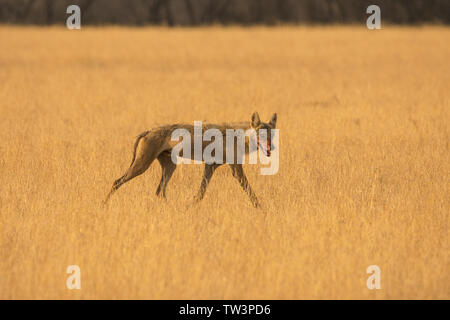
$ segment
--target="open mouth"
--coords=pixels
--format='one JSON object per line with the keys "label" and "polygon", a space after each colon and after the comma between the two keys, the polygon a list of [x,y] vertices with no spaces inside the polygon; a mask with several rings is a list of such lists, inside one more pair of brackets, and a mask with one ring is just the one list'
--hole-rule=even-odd
{"label": "open mouth", "polygon": [[265,144],[260,142],[258,136],[258,145],[266,156],[269,157],[271,156],[271,151],[272,149],[270,141],[268,140],[264,141],[266,142]]}

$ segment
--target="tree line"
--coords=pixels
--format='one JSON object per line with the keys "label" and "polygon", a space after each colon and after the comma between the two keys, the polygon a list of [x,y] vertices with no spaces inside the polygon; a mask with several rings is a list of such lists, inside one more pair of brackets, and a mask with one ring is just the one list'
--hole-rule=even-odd
{"label": "tree line", "polygon": [[416,24],[431,23],[450,24],[450,0],[0,0],[0,23],[35,24],[44,25],[65,24],[67,6],[75,4],[80,6],[82,15],[82,24],[98,25],[105,24],[138,25],[194,26],[215,24],[228,25],[233,24],[246,25],[261,24],[265,25],[288,24],[364,23],[367,17],[366,8],[373,3],[381,7],[381,17],[383,22],[399,24]]}

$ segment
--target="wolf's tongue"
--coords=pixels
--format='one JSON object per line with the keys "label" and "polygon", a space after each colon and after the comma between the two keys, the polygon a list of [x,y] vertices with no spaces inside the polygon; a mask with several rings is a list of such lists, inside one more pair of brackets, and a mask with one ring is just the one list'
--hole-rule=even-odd
{"label": "wolf's tongue", "polygon": [[[266,148],[261,144],[259,144],[260,149],[261,148],[265,155],[269,157],[271,154],[270,148]],[[268,146],[268,143],[267,144]]]}
{"label": "wolf's tongue", "polygon": [[262,144],[261,144],[259,140],[259,136],[257,136],[257,144],[263,151],[266,155],[266,156],[270,157],[271,153],[271,149],[270,142],[268,141],[266,141],[267,148],[264,148]]}

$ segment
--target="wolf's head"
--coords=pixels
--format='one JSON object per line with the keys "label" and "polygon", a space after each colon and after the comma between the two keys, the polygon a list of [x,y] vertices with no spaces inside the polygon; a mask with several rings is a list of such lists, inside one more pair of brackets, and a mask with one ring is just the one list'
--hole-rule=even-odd
{"label": "wolf's head", "polygon": [[272,142],[272,129],[276,129],[277,115],[275,112],[272,117],[268,123],[262,122],[261,121],[258,113],[256,112],[252,114],[251,123],[251,127],[256,131],[257,137],[257,148],[261,148],[265,155],[270,157],[272,149],[274,151],[274,146]]}

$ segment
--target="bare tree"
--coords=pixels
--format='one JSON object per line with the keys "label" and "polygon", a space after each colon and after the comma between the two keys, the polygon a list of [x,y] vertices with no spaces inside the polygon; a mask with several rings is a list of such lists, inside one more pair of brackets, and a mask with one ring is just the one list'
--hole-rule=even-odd
{"label": "bare tree", "polygon": [[190,24],[192,25],[196,25],[196,18],[194,8],[193,8],[191,0],[184,0],[185,4],[188,15],[190,19]]}
{"label": "bare tree", "polygon": [[53,0],[45,0],[45,15],[46,19],[45,21],[47,25],[53,24]]}

